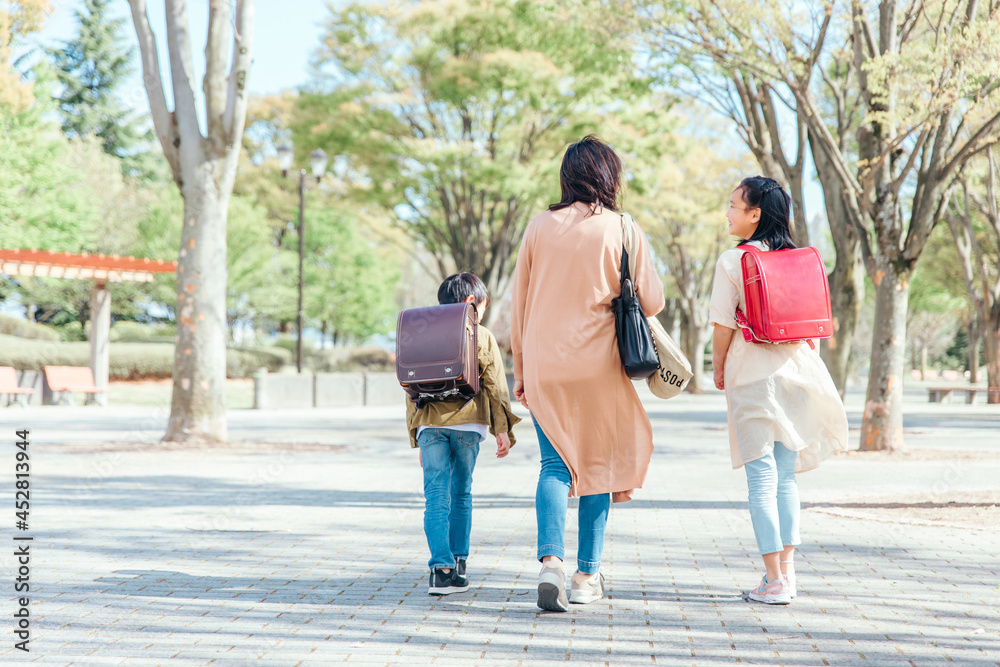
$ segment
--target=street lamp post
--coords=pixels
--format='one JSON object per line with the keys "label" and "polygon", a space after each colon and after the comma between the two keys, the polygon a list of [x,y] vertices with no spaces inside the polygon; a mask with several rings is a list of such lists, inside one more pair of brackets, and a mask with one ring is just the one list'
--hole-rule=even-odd
{"label": "street lamp post", "polygon": [[[296,365],[298,374],[302,372],[302,339],[304,324],[304,308],[303,304],[304,284],[304,213],[305,201],[306,169],[300,169],[298,186],[299,200],[299,215],[298,226],[299,248],[298,285],[297,336],[296,349]],[[327,162],[327,154],[321,149],[316,149],[310,156],[310,167],[318,185],[325,171]],[[292,146],[286,144],[277,149],[279,162],[283,177],[287,177],[288,172],[291,168],[294,156],[294,150]]]}

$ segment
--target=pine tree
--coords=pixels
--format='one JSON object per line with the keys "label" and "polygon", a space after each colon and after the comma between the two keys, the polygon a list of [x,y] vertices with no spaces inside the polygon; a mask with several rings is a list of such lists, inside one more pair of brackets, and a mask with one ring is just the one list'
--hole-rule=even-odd
{"label": "pine tree", "polygon": [[50,52],[63,91],[55,97],[61,114],[63,132],[71,138],[93,134],[98,137],[105,152],[123,160],[123,173],[145,177],[150,175],[150,156],[146,152],[144,139],[149,139],[149,133],[140,129],[134,111],[120,101],[119,90],[123,82],[133,73],[135,49],[124,45],[122,30],[127,18],[110,18],[108,9],[112,0],[84,0],[84,8],[74,11],[78,29],[76,37]]}

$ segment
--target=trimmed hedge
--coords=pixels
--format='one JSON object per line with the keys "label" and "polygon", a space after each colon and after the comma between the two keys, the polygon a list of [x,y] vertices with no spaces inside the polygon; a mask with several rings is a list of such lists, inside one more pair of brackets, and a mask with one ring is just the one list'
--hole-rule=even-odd
{"label": "trimmed hedge", "polygon": [[[0,366],[12,366],[19,370],[41,370],[47,365],[88,366],[90,361],[90,343],[70,343],[29,340],[0,334]],[[109,375],[111,379],[159,379],[172,377],[174,361],[174,345],[170,343],[112,343],[110,347],[110,364]],[[263,366],[271,372],[277,372],[286,362],[284,351],[267,348],[246,348],[242,349],[227,349],[227,376],[231,378],[249,378],[256,369]]]}
{"label": "trimmed hedge", "polygon": [[332,348],[334,349],[314,350],[304,355],[304,361],[314,372],[395,372],[395,356],[391,353],[380,348]]}
{"label": "trimmed hedge", "polygon": [[5,315],[0,315],[0,335],[6,335],[26,339],[50,341],[57,341],[61,340],[59,333],[51,328],[25,319],[17,318]]}
{"label": "trimmed hedge", "polygon": [[110,332],[110,340],[113,342],[174,343],[176,327],[172,324],[149,325],[130,321],[120,321],[112,324]]}

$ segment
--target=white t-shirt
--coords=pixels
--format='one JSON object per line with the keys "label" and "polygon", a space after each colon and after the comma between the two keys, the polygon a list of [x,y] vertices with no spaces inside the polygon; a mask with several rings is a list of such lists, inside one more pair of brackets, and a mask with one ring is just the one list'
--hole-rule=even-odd
{"label": "white t-shirt", "polygon": [[428,428],[439,428],[467,432],[474,432],[479,434],[481,443],[485,441],[489,432],[487,426],[483,424],[472,423],[458,425],[434,427],[424,426],[419,426],[417,433],[417,438],[419,439],[421,433]]}

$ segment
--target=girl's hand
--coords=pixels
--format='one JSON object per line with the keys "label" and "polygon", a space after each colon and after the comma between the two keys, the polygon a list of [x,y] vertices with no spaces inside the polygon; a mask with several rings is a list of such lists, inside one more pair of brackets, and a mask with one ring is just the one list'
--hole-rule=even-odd
{"label": "girl's hand", "polygon": [[724,368],[720,365],[716,365],[714,369],[714,383],[717,388],[721,390],[725,390],[724,375]]}
{"label": "girl's hand", "polygon": [[508,433],[504,432],[499,434],[496,436],[497,446],[497,458],[505,458],[509,452],[511,445]]}
{"label": "girl's hand", "polygon": [[522,405],[527,409],[529,409],[524,391],[524,384],[522,380],[515,380],[513,387],[514,395],[515,399]]}
{"label": "girl's hand", "polygon": [[418,462],[421,468],[422,468],[422,450],[418,450]]}

